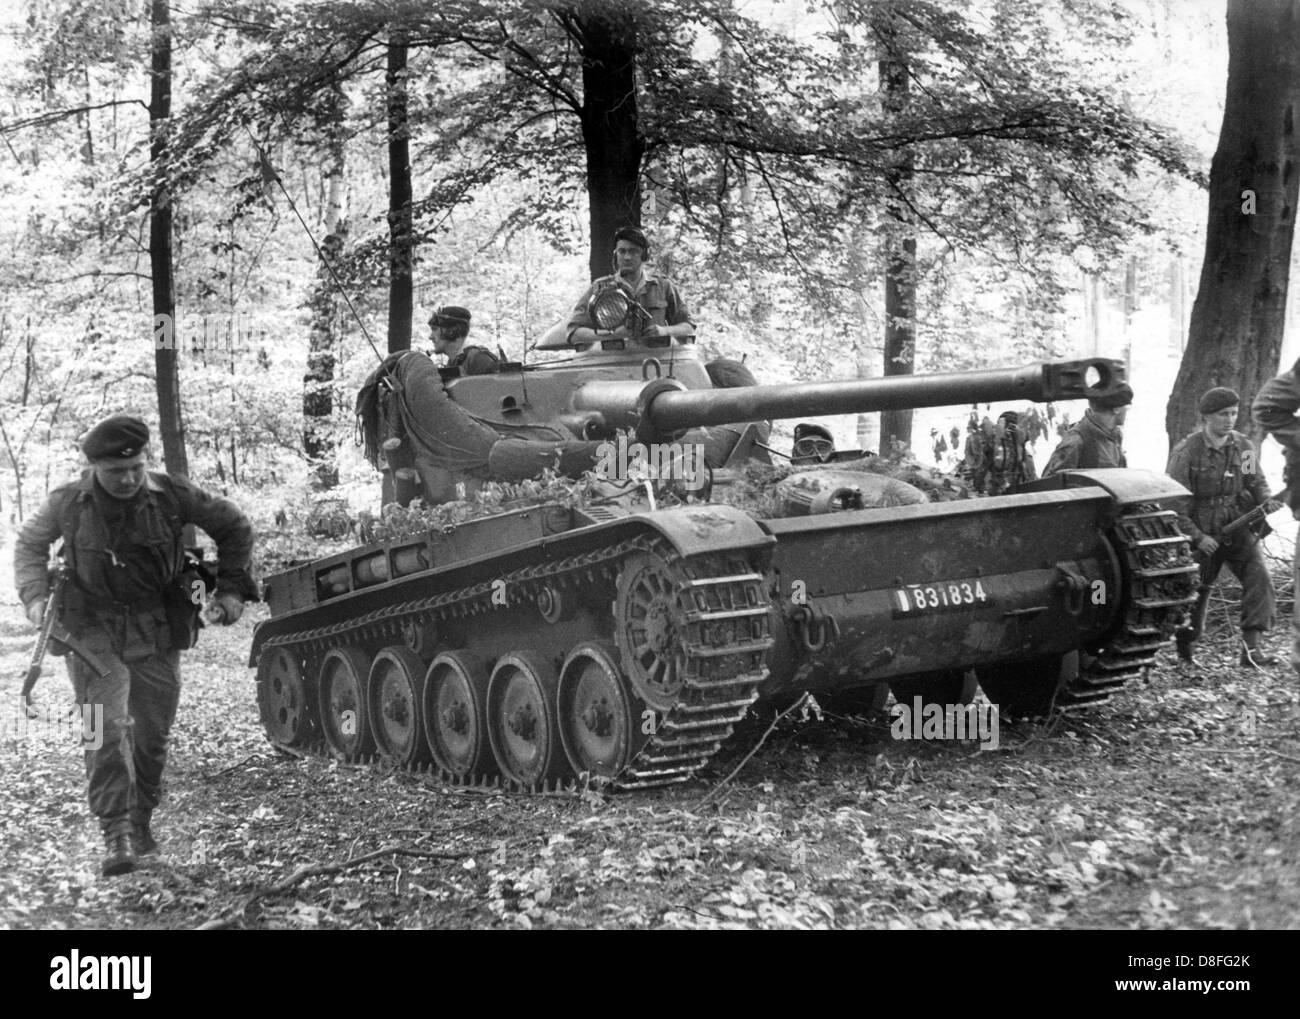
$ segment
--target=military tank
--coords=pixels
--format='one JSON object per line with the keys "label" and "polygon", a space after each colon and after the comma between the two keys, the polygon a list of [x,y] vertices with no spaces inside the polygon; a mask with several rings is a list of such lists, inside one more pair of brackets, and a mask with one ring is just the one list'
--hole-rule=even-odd
{"label": "military tank", "polygon": [[[629,480],[606,499],[521,506],[449,527],[369,543],[273,574],[265,585],[271,616],[255,629],[251,650],[261,719],[272,743],[353,759],[376,754],[403,767],[435,770],[453,782],[499,781],[534,789],[579,776],[626,790],[688,782],[718,751],[757,701],[803,691],[961,703],[978,683],[1003,710],[1014,714],[1101,702],[1150,663],[1194,598],[1196,569],[1170,503],[1187,492],[1165,476],[1139,470],[1076,470],[994,497],[872,506],[843,464],[815,464],[781,514],[760,518],[719,498],[747,459],[772,455],[760,439],[763,420],[1011,400],[1063,401],[1103,394],[1124,381],[1123,363],[1100,358],[1015,368],[837,382],[716,388],[691,338],[603,341],[548,364],[505,364],[498,374],[465,377],[448,370],[422,389],[419,373],[381,379],[408,414],[381,443],[392,453],[449,432],[417,421],[422,399],[486,428],[491,449],[477,451],[461,482],[489,476],[494,463],[590,464],[590,443],[713,441],[709,484],[676,500],[644,478]],[[720,447],[712,427],[731,430]]]}

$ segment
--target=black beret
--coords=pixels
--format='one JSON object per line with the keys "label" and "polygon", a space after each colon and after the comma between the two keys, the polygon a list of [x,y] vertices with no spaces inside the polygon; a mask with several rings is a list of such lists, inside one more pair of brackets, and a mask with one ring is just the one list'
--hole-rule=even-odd
{"label": "black beret", "polygon": [[1200,399],[1198,406],[1199,413],[1205,415],[1214,414],[1226,408],[1240,405],[1240,398],[1235,391],[1226,387],[1216,387],[1206,392]]}
{"label": "black beret", "polygon": [[1114,410],[1131,404],[1134,396],[1132,388],[1126,383],[1121,383],[1110,392],[1097,397],[1089,397],[1090,403],[1102,408]]}
{"label": "black beret", "polygon": [[437,309],[430,318],[430,325],[437,326],[445,325],[449,326],[456,325],[463,325],[468,326],[471,320],[471,315],[468,309],[457,306],[444,306]]}
{"label": "black beret", "polygon": [[648,252],[649,248],[649,242],[644,232],[637,228],[628,226],[620,229],[614,235],[615,244],[621,240],[626,240],[642,248],[643,251]]}
{"label": "black beret", "polygon": [[150,434],[147,424],[139,418],[129,415],[114,415],[101,421],[86,434],[82,444],[82,450],[87,459],[92,461],[105,458],[131,458],[137,455],[148,445]]}

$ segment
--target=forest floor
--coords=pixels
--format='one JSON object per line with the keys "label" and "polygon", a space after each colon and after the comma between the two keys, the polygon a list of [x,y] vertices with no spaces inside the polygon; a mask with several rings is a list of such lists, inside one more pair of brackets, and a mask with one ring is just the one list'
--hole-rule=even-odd
{"label": "forest floor", "polygon": [[[184,694],[173,738],[165,801],[155,818],[163,853],[126,877],[100,877],[101,842],[85,805],[81,761],[72,734],[19,733],[12,696],[0,711],[0,927],[84,929],[226,927],[271,928],[551,927],[556,928],[1282,928],[1300,925],[1300,684],[1285,663],[1263,673],[1238,669],[1233,642],[1222,625],[1201,651],[1208,678],[1192,684],[1178,680],[1169,651],[1149,676],[1088,715],[1041,724],[1002,725],[997,750],[966,743],[893,740],[887,718],[791,716],[770,731],[765,720],[749,721],[697,783],[651,794],[605,796],[592,791],[537,796],[446,787],[424,775],[282,755],[265,742],[255,707],[253,674],[245,665],[250,629],[266,610],[256,605],[236,627],[208,631],[184,662]],[[24,672],[32,635],[13,604],[0,607],[0,676]],[[67,703],[64,667],[50,660],[36,703],[53,711]],[[1274,630],[1269,648],[1286,660],[1289,627]]]}

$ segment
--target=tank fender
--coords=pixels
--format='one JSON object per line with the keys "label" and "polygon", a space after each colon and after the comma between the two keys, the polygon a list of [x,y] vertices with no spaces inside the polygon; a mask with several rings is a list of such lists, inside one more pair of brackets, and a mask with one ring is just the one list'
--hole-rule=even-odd
{"label": "tank fender", "polygon": [[634,515],[624,520],[624,524],[634,521],[655,528],[683,556],[737,549],[762,548],[775,544],[776,539],[760,526],[758,522],[738,508],[723,504],[689,505]]}
{"label": "tank fender", "polygon": [[1104,489],[1121,505],[1189,498],[1191,493],[1180,484],[1165,474],[1141,469],[1121,468],[1100,468],[1094,469],[1066,470],[1052,476],[1017,488],[1017,493],[1054,490],[1094,486]]}

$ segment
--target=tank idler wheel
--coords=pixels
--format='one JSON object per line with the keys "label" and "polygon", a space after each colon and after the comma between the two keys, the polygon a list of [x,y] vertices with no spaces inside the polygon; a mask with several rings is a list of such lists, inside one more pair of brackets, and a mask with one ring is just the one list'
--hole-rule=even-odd
{"label": "tank idler wheel", "polygon": [[683,642],[684,619],[678,589],[682,576],[659,557],[649,553],[637,553],[625,561],[618,575],[615,606],[615,636],[627,677],[634,691],[654,710],[665,713],[675,706],[685,681]]}
{"label": "tank idler wheel", "polygon": [[330,650],[323,659],[320,672],[320,711],[322,732],[333,754],[347,761],[372,753],[375,748],[367,710],[366,683],[370,665],[368,656],[357,648],[345,647]]}
{"label": "tank idler wheel", "polygon": [[497,765],[504,777],[526,788],[560,777],[568,771],[556,716],[557,673],[549,658],[534,650],[508,653],[498,660],[488,685],[487,716],[490,742]]}
{"label": "tank idler wheel", "polygon": [[897,702],[912,707],[917,696],[922,697],[922,707],[929,704],[950,705],[968,705],[975,699],[977,685],[975,673],[971,670],[959,670],[955,669],[891,680],[889,685]]}
{"label": "tank idler wheel", "polygon": [[308,741],[314,730],[314,711],[307,693],[307,685],[297,656],[287,648],[279,647],[263,653],[259,658],[257,685],[258,704],[262,722],[269,739],[276,744],[291,747],[302,745]]}
{"label": "tank idler wheel", "polygon": [[377,654],[370,668],[368,682],[368,714],[378,750],[385,757],[404,767],[425,763],[429,757],[421,716],[425,678],[425,666],[419,656],[406,647],[394,646],[385,648]]}
{"label": "tank idler wheel", "polygon": [[1072,675],[1072,666],[1077,669],[1077,653],[1063,656],[1055,655],[1041,656],[1024,661],[985,667],[978,670],[980,683],[989,701],[997,706],[1001,717],[1014,718],[1046,717],[1052,713],[1058,695]]}
{"label": "tank idler wheel", "polygon": [[429,666],[424,687],[423,722],[427,742],[437,766],[458,779],[495,774],[497,770],[488,732],[486,704],[488,677],[486,670],[472,658],[459,652],[440,653]]}
{"label": "tank idler wheel", "polygon": [[641,733],[641,710],[644,706],[631,690],[620,669],[618,649],[609,642],[581,642],[570,652],[560,671],[557,703],[560,733],[567,758],[575,773],[611,779],[628,766],[648,738]]}

